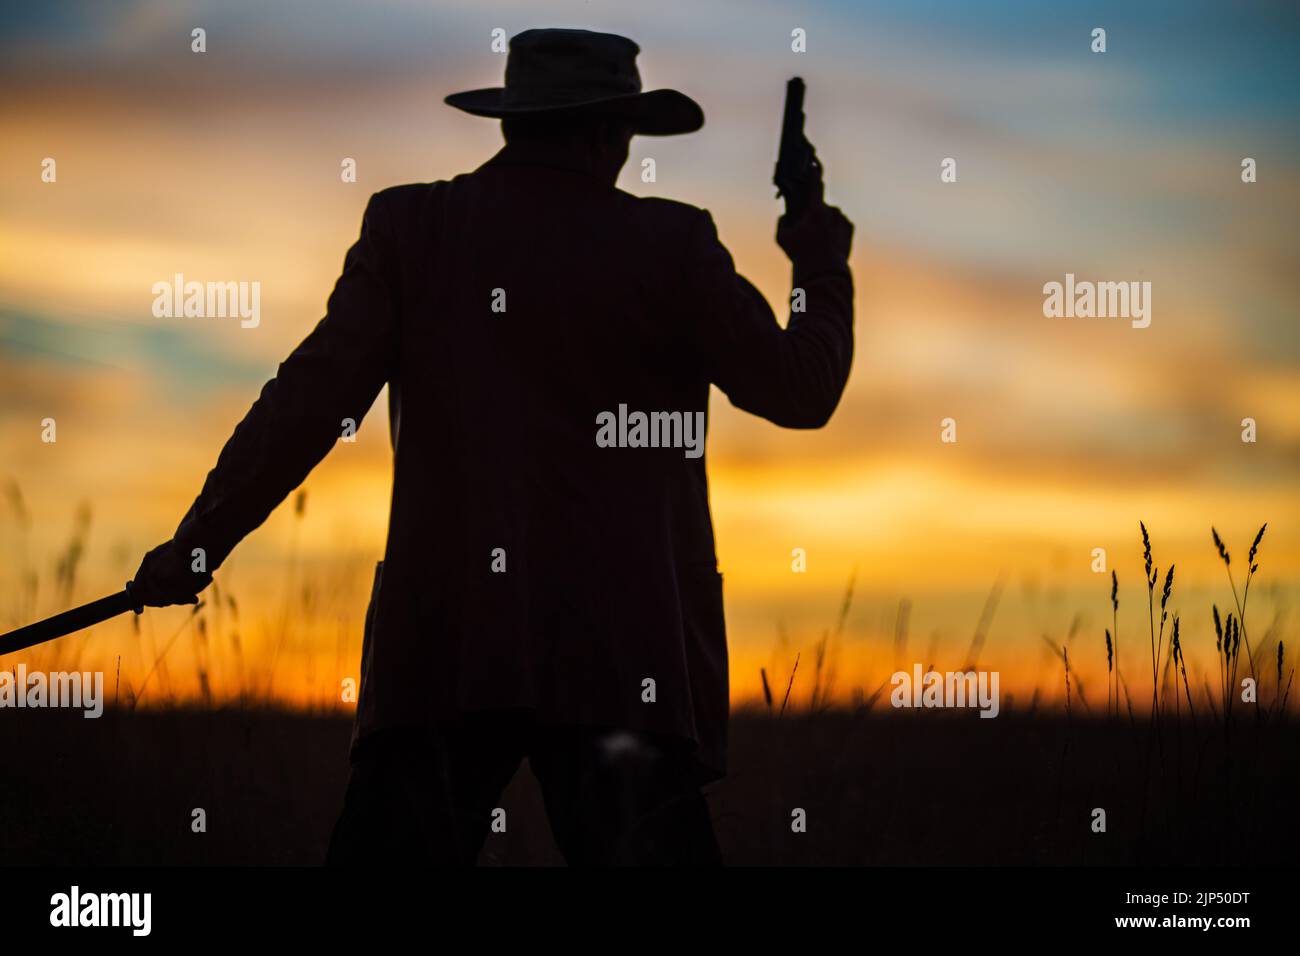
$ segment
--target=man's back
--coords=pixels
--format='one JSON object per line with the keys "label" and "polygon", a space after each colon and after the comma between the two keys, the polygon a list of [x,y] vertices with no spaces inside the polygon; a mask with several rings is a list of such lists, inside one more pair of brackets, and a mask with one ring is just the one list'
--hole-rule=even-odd
{"label": "man's back", "polygon": [[[534,707],[543,719],[598,722],[673,733],[718,738],[727,702],[725,641],[702,454],[709,382],[681,333],[691,295],[680,256],[698,210],[668,201],[636,199],[578,170],[542,164],[509,148],[476,172],[445,183],[400,187],[378,194],[371,208],[395,266],[397,363],[392,383],[396,465],[390,538],[364,670],[359,731],[425,716],[430,703],[459,712],[497,707]],[[676,447],[600,447],[596,441],[602,412],[618,417],[654,412],[654,438],[676,439]],[[642,699],[653,680],[653,703]],[[423,675],[412,694],[411,674]]]}

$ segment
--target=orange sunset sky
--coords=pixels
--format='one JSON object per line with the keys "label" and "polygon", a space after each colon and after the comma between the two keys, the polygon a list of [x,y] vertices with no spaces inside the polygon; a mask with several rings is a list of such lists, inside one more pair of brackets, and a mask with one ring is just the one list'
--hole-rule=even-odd
{"label": "orange sunset sky", "polygon": [[[147,549],[170,535],[229,433],[281,359],[317,322],[370,193],[396,183],[446,178],[483,162],[501,143],[497,125],[442,106],[445,93],[499,83],[505,58],[490,49],[491,30],[578,25],[635,37],[646,87],[680,87],[704,105],[707,126],[690,137],[636,139],[620,188],[709,207],[738,265],[784,316],[789,267],[772,239],[779,206],[771,182],[785,79],[807,79],[808,132],[825,164],[829,198],[856,221],[857,348],[853,373],[837,417],[818,433],[783,432],[712,397],[708,458],[738,702],[756,696],[761,666],[781,689],[800,654],[794,700],[807,701],[817,642],[830,630],[838,694],[874,690],[898,664],[962,665],[990,588],[1005,583],[979,664],[1002,672],[1003,694],[1062,696],[1061,664],[1046,640],[1067,648],[1092,709],[1106,706],[1104,628],[1110,626],[1109,575],[1092,572],[1094,547],[1119,574],[1121,661],[1137,700],[1151,681],[1138,520],[1151,528],[1159,567],[1177,562],[1175,596],[1194,689],[1215,671],[1210,605],[1234,606],[1209,527],[1226,537],[1240,587],[1250,539],[1268,521],[1247,618],[1254,643],[1300,649],[1293,610],[1300,576],[1300,341],[1295,313],[1300,285],[1297,13],[1281,4],[1098,5],[913,3],[548,3],[544,17],[527,3],[159,2],[58,3],[0,14],[0,631],[120,588]],[[123,686],[148,688],[147,699],[198,694],[201,669],[217,697],[250,687],[293,702],[329,703],[356,667],[371,569],[383,550],[390,478],[384,395],[351,445],[340,445],[308,479],[302,515],[287,501],[216,575],[223,596],[202,611],[204,634],[182,608],[147,612],[137,635],[127,617],[21,659],[122,669]],[[229,319],[154,318],[152,285],[173,277],[261,282],[261,325],[250,330]],[[1069,273],[1091,280],[1152,282],[1152,323],[1043,317],[1043,285]],[[907,645],[894,640],[901,600],[909,602]],[[851,574],[856,588],[842,632],[835,625]],[[1107,53],[1090,52],[1090,30],[1108,29]],[[193,27],[207,29],[207,53],[190,52]],[[1257,160],[1258,182],[1241,182],[1242,157]],[[358,183],[340,181],[342,159],[357,160]],[[957,443],[940,442],[942,419],[957,420]],[[807,30],[807,53],[790,51],[793,28]],[[956,159],[957,182],[940,182],[940,162]],[[657,182],[639,180],[643,158],[656,159]],[[1258,441],[1242,442],[1242,418],[1257,420]],[[807,572],[791,571],[792,549],[806,550]],[[44,158],[57,160],[57,182],[41,181]],[[57,442],[41,441],[45,418],[57,420]]]}

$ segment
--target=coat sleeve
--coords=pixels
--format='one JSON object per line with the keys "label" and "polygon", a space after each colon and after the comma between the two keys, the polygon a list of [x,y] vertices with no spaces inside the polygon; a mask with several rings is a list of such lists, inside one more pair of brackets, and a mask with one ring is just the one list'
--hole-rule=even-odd
{"label": "coat sleeve", "polygon": [[853,348],[853,285],[848,262],[827,257],[802,258],[793,263],[793,288],[803,290],[805,311],[792,313],[787,328],[781,329],[770,306],[756,288],[735,270],[731,256],[720,241],[710,214],[702,211],[695,219],[685,246],[688,256],[684,266],[687,321],[685,334],[711,382],[717,385],[735,406],[788,428],[819,428],[829,420],[847,383]]}
{"label": "coat sleeve", "polygon": [[398,323],[396,269],[382,211],[382,195],[376,194],[368,203],[358,240],[347,252],[342,272],[328,300],[326,315],[280,366],[224,446],[201,491],[176,531],[175,540],[186,549],[204,547],[209,570],[215,570],[243,537],[260,525],[283,499],[298,486],[340,438],[347,418],[358,425],[396,368]]}

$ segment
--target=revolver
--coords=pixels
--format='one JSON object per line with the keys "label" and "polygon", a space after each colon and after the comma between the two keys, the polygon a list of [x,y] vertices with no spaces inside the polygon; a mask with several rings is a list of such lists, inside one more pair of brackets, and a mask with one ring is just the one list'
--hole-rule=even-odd
{"label": "revolver", "polygon": [[781,139],[773,180],[778,190],[777,195],[785,200],[787,217],[792,222],[798,219],[813,197],[821,195],[822,167],[814,148],[804,134],[805,115],[803,109],[805,85],[801,78],[795,77],[788,81],[783,115]]}

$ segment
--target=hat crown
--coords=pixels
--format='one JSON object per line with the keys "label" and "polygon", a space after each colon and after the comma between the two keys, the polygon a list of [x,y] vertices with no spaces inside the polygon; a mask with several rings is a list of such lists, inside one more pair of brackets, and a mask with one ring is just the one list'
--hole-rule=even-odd
{"label": "hat crown", "polygon": [[503,104],[513,106],[557,104],[577,98],[629,95],[641,92],[641,82],[635,61],[639,48],[635,42],[622,36],[578,29],[551,29],[529,29],[511,39],[505,74],[505,87],[502,97]]}

